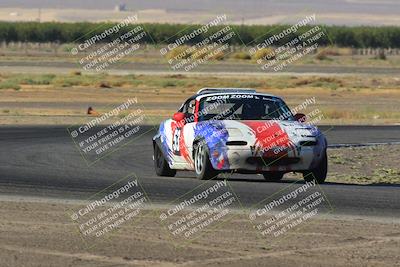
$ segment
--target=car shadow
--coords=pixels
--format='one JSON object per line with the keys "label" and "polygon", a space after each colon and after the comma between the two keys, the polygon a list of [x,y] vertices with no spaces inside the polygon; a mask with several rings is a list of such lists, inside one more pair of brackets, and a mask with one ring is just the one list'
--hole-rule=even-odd
{"label": "car shadow", "polygon": [[[227,179],[229,181],[241,182],[262,183],[272,183],[289,184],[296,183],[300,184],[304,184],[306,182],[302,179],[284,178],[282,180],[278,181],[272,181],[274,182],[264,180],[262,176],[258,178],[251,175],[250,174],[248,178],[242,176],[238,177],[234,177],[227,175],[225,177],[220,175],[212,180],[223,180]],[[325,186],[335,186],[339,185],[346,186],[357,186],[386,187],[400,187],[400,184],[396,183],[376,183],[364,184],[350,183],[334,182],[330,182],[328,177],[326,182],[322,184]]]}
{"label": "car shadow", "polygon": [[[228,181],[237,182],[260,183],[268,183],[289,184],[296,183],[300,184],[304,184],[305,182],[303,179],[287,178],[284,177],[281,181],[273,181],[273,182],[265,180],[262,175],[252,174],[246,175],[234,174],[224,173],[226,174],[221,174],[211,180],[221,181],[227,179]],[[364,184],[350,183],[334,182],[330,182],[328,177],[326,182],[322,185],[327,186],[333,186],[337,185],[348,186],[384,187],[400,187],[400,183],[376,183]],[[178,174],[176,178],[181,179],[185,179],[189,178],[192,179],[196,179],[194,173],[185,171]]]}

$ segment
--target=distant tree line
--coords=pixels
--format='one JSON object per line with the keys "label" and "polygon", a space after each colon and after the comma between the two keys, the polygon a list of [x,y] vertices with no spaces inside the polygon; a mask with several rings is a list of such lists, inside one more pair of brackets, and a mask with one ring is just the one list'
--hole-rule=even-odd
{"label": "distant tree line", "polygon": [[[78,23],[66,23],[48,22],[44,23],[34,22],[0,22],[0,41],[5,42],[40,42],[77,43],[81,43],[93,36],[100,34],[115,25],[111,23],[90,23],[86,22]],[[341,47],[368,48],[400,48],[400,27],[390,26],[375,27],[371,26],[359,26],[355,27],[337,26],[321,26],[327,34],[321,38],[318,43],[321,45],[333,45]],[[261,42],[266,39],[287,29],[290,25],[231,25],[232,29],[237,33],[233,38],[229,39],[229,43],[233,45],[253,45]],[[168,24],[141,24],[148,34],[139,41],[150,44],[161,44],[172,43],[178,38],[190,33],[202,25]],[[213,27],[184,43],[189,45],[198,43],[227,25]],[[274,43],[274,45],[282,45],[296,37],[311,29],[314,26],[305,26]],[[107,36],[100,41],[103,42],[109,42],[113,40],[118,36],[128,32],[138,26],[136,25],[130,25],[120,29],[118,32]]]}

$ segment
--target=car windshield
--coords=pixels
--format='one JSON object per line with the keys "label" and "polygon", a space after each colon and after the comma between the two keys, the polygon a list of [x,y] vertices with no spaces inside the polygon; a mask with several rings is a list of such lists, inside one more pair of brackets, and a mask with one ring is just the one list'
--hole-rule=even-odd
{"label": "car windshield", "polygon": [[294,120],[293,115],[285,103],[280,98],[269,97],[261,95],[243,94],[228,94],[224,95],[220,95],[208,96],[201,99],[199,109],[199,121],[212,120]]}

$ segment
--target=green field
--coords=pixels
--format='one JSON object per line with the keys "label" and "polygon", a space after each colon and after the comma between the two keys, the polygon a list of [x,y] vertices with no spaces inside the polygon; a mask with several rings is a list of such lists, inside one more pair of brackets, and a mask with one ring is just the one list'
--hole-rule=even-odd
{"label": "green field", "polygon": [[[79,43],[103,32],[107,29],[111,28],[116,24],[110,23],[69,23],[47,22],[43,23],[35,22],[0,22],[0,41],[9,42],[42,42]],[[393,48],[400,47],[400,27],[390,26],[375,27],[369,26],[348,27],[344,26],[329,26],[321,25],[325,30],[327,34],[319,41],[320,45],[328,45],[330,44],[342,47],[372,47]],[[148,35],[141,39],[141,41],[150,44],[160,44],[171,43],[186,34],[190,33],[194,30],[201,27],[203,25],[173,24],[142,24]],[[232,29],[237,33],[228,43],[232,45],[249,45],[254,44],[281,32],[292,25],[231,25]],[[187,44],[191,45],[205,39],[225,26],[225,25],[212,27],[207,31],[199,35],[195,38],[188,40]],[[312,26],[305,26],[276,42],[276,45],[282,45],[309,30]],[[101,42],[109,42],[113,40],[117,37],[135,28],[137,25],[133,24],[121,28],[118,33],[112,34],[101,40]]]}

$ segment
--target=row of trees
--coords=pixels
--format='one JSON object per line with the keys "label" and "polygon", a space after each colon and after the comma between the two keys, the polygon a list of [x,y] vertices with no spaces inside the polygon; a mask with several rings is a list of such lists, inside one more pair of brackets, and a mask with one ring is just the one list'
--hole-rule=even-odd
{"label": "row of trees", "polygon": [[[63,23],[49,22],[45,23],[33,22],[0,22],[0,41],[9,42],[42,42],[81,43],[93,36],[101,33],[115,25],[110,23]],[[379,47],[386,48],[400,48],[400,27],[390,26],[377,27],[367,26],[350,27],[340,26],[321,26],[327,34],[318,41],[322,45],[334,45],[342,47],[350,47],[361,48],[370,47],[375,48]],[[190,33],[202,25],[166,24],[141,24],[148,34],[140,42],[161,44],[170,43],[182,36]],[[229,40],[229,44],[242,45],[253,45],[258,43],[275,34],[278,34],[289,27],[288,25],[267,25],[263,26],[259,25],[250,26],[242,25],[232,25],[231,27],[237,34]],[[193,44],[203,40],[207,37],[227,26],[216,26],[188,41],[184,44]],[[300,35],[314,26],[307,26],[301,28],[295,33],[289,35],[273,45],[280,45],[285,43]],[[101,40],[103,42],[108,42],[114,40],[117,36],[128,32],[138,25],[130,25],[122,28],[116,34],[112,34]]]}

